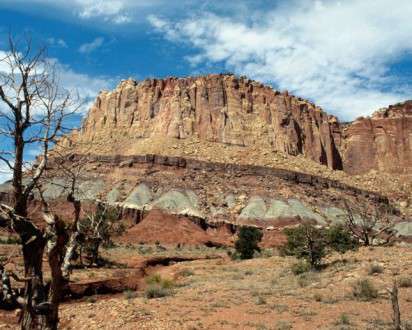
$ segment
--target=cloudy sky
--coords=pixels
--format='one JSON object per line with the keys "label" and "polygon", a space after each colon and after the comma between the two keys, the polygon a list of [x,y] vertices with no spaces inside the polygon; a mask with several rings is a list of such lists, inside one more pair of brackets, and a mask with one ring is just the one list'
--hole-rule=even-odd
{"label": "cloudy sky", "polygon": [[119,80],[130,77],[135,78],[196,75],[214,72],[232,72],[265,82],[280,90],[288,90],[294,94],[309,99],[345,121],[368,114],[381,107],[411,98],[412,66],[412,0],[315,0],[235,0],[231,1],[161,0],[0,0],[0,53],[6,49],[6,38],[9,31],[15,34],[30,33],[37,44],[48,44],[50,57],[58,61],[63,81],[68,87],[75,87],[86,100],[92,100],[99,90],[114,87]]}

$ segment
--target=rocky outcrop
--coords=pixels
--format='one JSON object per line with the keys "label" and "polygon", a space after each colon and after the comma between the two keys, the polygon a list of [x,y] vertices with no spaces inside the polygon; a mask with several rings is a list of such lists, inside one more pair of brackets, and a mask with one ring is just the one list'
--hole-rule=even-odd
{"label": "rocky outcrop", "polygon": [[[163,238],[170,242],[169,236],[176,237],[175,229],[167,225],[182,220],[185,228],[189,228],[191,233],[199,233],[197,241],[207,242],[220,237],[218,242],[228,242],[226,238],[231,237],[233,233],[223,234],[225,226],[250,225],[265,229],[265,233],[272,232],[280,233],[283,227],[305,222],[323,226],[344,222],[346,215],[343,200],[355,205],[388,205],[388,199],[378,194],[342,184],[337,181],[295,172],[264,167],[206,162],[185,158],[169,157],[154,155],[130,156],[103,156],[91,155],[88,160],[89,168],[94,170],[88,171],[79,183],[76,196],[83,200],[85,206],[90,199],[98,199],[122,210],[123,219],[134,225],[144,223],[145,225],[130,231],[130,239],[143,240],[149,239],[145,233],[153,223],[149,221],[144,222],[148,217],[156,215],[156,224],[160,226],[164,219]],[[43,185],[43,195],[60,205],[57,212],[64,208],[67,193],[60,188],[66,185],[63,178],[56,177]],[[393,208],[396,228],[400,236],[410,237],[410,224]],[[72,155],[66,165],[75,164],[82,156]],[[6,191],[8,184],[0,185],[0,191]],[[53,160],[49,165],[51,172],[54,167]],[[66,206],[66,210],[71,210],[71,206]],[[194,232],[190,228],[197,228]]]}
{"label": "rocky outcrop", "polygon": [[[360,118],[352,123],[343,125],[333,116],[327,114],[310,102],[290,95],[287,91],[282,93],[255,81],[232,75],[209,75],[200,77],[156,79],[148,79],[138,83],[130,79],[123,81],[111,92],[101,92],[90,110],[79,135],[84,141],[101,142],[117,139],[120,135],[124,138],[122,143],[129,146],[128,150],[139,155],[138,141],[151,138],[159,138],[186,140],[193,139],[226,145],[232,147],[258,148],[262,154],[273,154],[280,151],[290,155],[302,155],[311,160],[337,170],[343,169],[350,174],[361,174],[373,170],[398,174],[409,173],[412,169],[412,101],[390,107],[379,111],[367,118]],[[200,158],[209,156],[202,154]],[[255,163],[252,158],[249,163]]]}
{"label": "rocky outcrop", "polygon": [[132,80],[123,81],[113,92],[103,92],[98,96],[85,121],[82,130],[82,136],[91,140],[102,131],[109,135],[119,131],[135,139],[156,136],[180,139],[195,137],[203,140],[226,144],[243,146],[260,145],[272,150],[280,151],[293,155],[303,154],[310,159],[334,169],[342,169],[342,163],[335,139],[340,139],[339,125],[335,117],[328,115],[313,104],[305,100],[291,96],[287,92],[281,93],[259,83],[245,78],[238,78],[232,75],[209,75],[204,77],[177,79],[179,78],[168,78],[163,80],[151,79],[138,83]]}
{"label": "rocky outcrop", "polygon": [[[388,204],[388,199],[378,194],[346,185],[334,180],[296,172],[257,166],[215,163],[183,158],[153,155],[131,156],[100,156],[92,155],[88,160],[90,168],[95,168],[79,184],[77,195],[81,200],[99,199],[111,205],[121,207],[137,222],[150,211],[157,210],[167,213],[205,221],[209,223],[224,222],[250,224],[262,226],[279,225],[285,221],[310,221],[323,225],[329,222],[338,222],[344,213],[342,199],[359,199],[358,203]],[[56,177],[44,185],[44,196],[53,199],[65,199],[66,194],[62,188],[64,179]],[[82,156],[72,155],[67,164],[74,163]],[[121,166],[126,161],[130,165],[126,167]],[[55,163],[50,162],[50,171]],[[109,172],[116,173],[112,177]]]}
{"label": "rocky outcrop", "polygon": [[412,172],[412,101],[408,101],[375,112],[371,117],[357,119],[343,130],[343,136],[342,153],[344,162],[344,170],[349,173],[354,174],[359,174],[367,172],[373,169],[378,171],[394,173],[402,173],[407,174]]}

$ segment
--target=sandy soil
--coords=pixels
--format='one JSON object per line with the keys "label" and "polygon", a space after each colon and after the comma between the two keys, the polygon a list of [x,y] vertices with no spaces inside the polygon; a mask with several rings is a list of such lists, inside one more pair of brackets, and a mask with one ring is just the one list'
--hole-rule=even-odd
{"label": "sandy soil", "polygon": [[[178,250],[174,247],[166,247],[166,250],[141,245],[115,248],[104,252],[106,258],[126,263],[127,267],[137,266],[141,260],[157,256],[178,255],[207,256],[220,256],[221,258],[182,262],[147,269],[145,276],[156,273],[174,282],[171,294],[163,298],[149,299],[144,297],[144,283],[136,292],[128,291],[113,295],[97,295],[64,303],[61,308],[61,329],[281,329],[391,329],[391,306],[387,289],[395,278],[412,280],[412,249],[405,247],[377,248],[365,248],[343,255],[334,255],[326,260],[328,266],[322,271],[294,275],[290,268],[297,260],[273,255],[274,251],[265,250],[264,256],[246,261],[234,261],[226,257],[223,250],[203,248],[188,248]],[[378,290],[378,297],[369,301],[359,300],[353,296],[353,284],[360,279],[368,279]],[[76,281],[109,276],[123,276],[129,269],[85,269],[74,273]],[[401,314],[404,321],[412,321],[412,287],[400,287],[399,292]],[[16,329],[15,313],[1,313],[2,328]],[[370,275],[371,265],[379,264],[382,272]]]}

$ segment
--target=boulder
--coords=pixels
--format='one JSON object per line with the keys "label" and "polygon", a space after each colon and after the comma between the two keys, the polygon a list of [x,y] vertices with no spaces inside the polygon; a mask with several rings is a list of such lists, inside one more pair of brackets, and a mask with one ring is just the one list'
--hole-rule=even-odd
{"label": "boulder", "polygon": [[412,222],[402,222],[395,225],[394,228],[397,233],[397,236],[412,237]]}

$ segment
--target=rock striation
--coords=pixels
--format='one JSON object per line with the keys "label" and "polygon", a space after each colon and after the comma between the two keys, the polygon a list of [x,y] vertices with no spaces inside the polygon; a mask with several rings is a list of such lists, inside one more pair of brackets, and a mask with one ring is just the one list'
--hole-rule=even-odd
{"label": "rock striation", "polygon": [[349,124],[341,124],[336,117],[329,115],[309,101],[291,95],[287,92],[280,92],[255,81],[232,75],[208,75],[199,77],[155,79],[148,79],[138,83],[131,79],[122,81],[115,90],[101,92],[92,106],[84,123],[80,134],[83,140],[89,141],[104,140],[120,135],[129,137],[128,144],[133,145],[133,141],[141,139],[158,137],[183,140],[194,138],[199,140],[223,144],[228,146],[257,147],[266,152],[281,152],[294,156],[299,155],[335,170],[344,170],[351,174],[361,174],[373,170],[390,173],[407,174],[412,170],[412,100],[380,110],[368,118],[360,118]]}
{"label": "rock striation", "polygon": [[327,114],[310,102],[290,95],[286,92],[281,93],[267,86],[243,77],[238,78],[232,75],[209,75],[195,78],[184,78],[150,79],[138,83],[132,80],[122,81],[114,91],[101,93],[91,108],[82,128],[82,136],[92,139],[103,131],[112,133],[118,131],[132,135],[135,139],[159,136],[177,139],[198,138],[202,140],[230,145],[245,146],[260,145],[270,150],[280,151],[292,155],[301,154],[310,159],[334,169],[342,169],[342,162],[338,147],[340,140],[339,124],[336,118]]}
{"label": "rock striation", "polygon": [[371,117],[363,118],[359,118],[343,129],[342,156],[344,160],[344,170],[349,173],[354,174],[364,173],[372,170],[376,170],[381,172],[400,173],[408,174],[412,172],[412,101],[407,101],[375,112]]}

